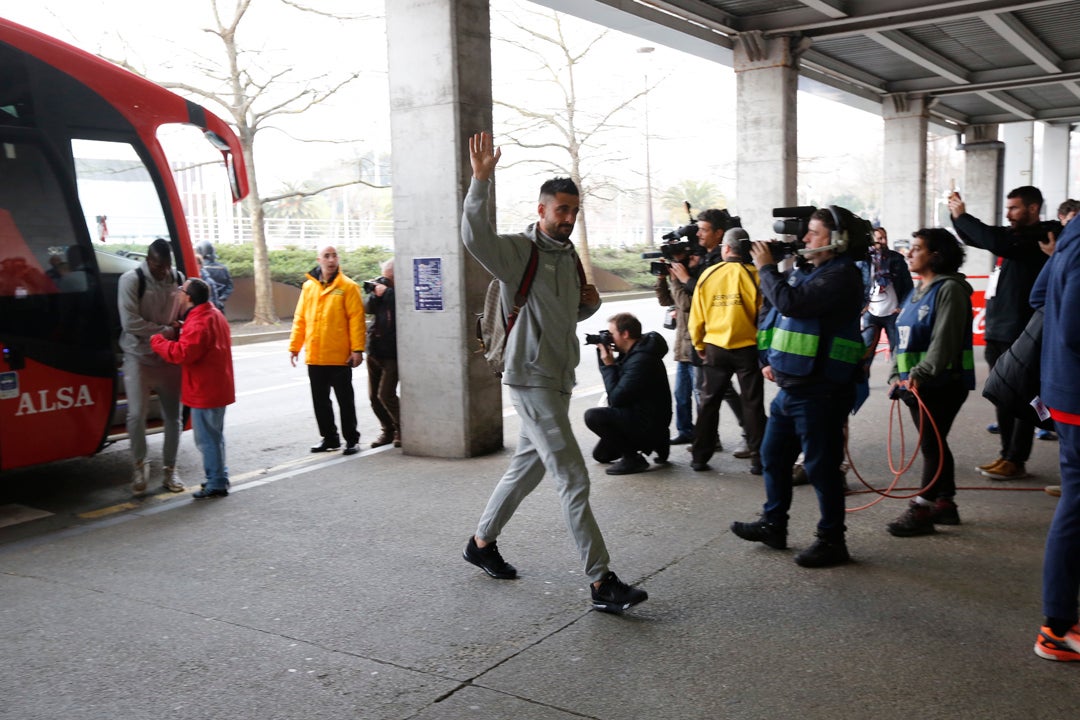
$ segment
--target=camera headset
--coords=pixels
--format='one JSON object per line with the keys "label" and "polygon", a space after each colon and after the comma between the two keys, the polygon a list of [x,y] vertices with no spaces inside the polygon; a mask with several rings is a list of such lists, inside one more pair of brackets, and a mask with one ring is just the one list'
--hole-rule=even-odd
{"label": "camera headset", "polygon": [[861,259],[865,256],[870,246],[872,235],[872,227],[870,223],[844,208],[830,204],[826,208],[830,214],[836,227],[831,230],[829,244],[815,249],[801,248],[796,252],[802,257],[808,257],[816,253],[828,250],[833,250],[838,254],[848,252]]}

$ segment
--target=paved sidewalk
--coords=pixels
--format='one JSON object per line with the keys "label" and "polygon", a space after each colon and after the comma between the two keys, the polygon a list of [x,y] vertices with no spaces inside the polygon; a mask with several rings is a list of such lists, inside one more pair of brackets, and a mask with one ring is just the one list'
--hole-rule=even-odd
{"label": "paved sidewalk", "polygon": [[[1055,475],[1057,443],[1037,442],[1030,468],[1039,477],[959,493],[962,524],[929,537],[896,539],[883,529],[905,504],[891,499],[849,517],[849,545],[856,562],[837,569],[803,570],[791,558],[811,541],[818,510],[811,488],[797,487],[788,552],[742,542],[726,530],[731,521],[754,518],[764,497],[760,478],[747,474],[748,463],[720,453],[712,463],[717,472],[693,473],[681,447],[671,453],[676,464],[617,479],[593,464],[593,505],[620,576],[649,590],[650,601],[621,617],[590,611],[587,586],[549,481],[526,500],[500,540],[501,551],[522,573],[517,581],[494,581],[461,559],[461,549],[511,451],[465,461],[411,457],[389,448],[251,482],[223,500],[184,501],[0,550],[0,637],[6,661],[0,669],[0,718],[17,720],[352,718],[442,720],[696,719],[733,718],[1067,718],[1080,706],[1080,668],[1039,660],[1032,651],[1040,615],[1040,568],[1044,535],[1056,501],[1040,491]],[[971,468],[993,453],[997,440],[984,431],[990,406],[973,392],[952,432],[961,487],[987,487]],[[851,422],[851,451],[859,468],[883,482],[889,407],[877,380],[872,400]],[[590,434],[579,421],[591,398],[574,402],[577,436],[588,454]],[[504,435],[512,445],[517,421],[509,417]]]}

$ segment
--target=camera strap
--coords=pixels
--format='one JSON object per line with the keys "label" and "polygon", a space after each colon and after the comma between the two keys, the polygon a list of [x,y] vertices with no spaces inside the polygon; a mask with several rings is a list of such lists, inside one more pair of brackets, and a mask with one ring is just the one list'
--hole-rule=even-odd
{"label": "camera strap", "polygon": [[[534,242],[530,242],[531,248],[530,257],[525,270],[514,297],[514,305],[509,312],[507,318],[505,335],[508,336],[522,307],[526,301],[529,290],[535,277],[538,266],[538,248]],[[580,269],[580,260],[578,264]]]}

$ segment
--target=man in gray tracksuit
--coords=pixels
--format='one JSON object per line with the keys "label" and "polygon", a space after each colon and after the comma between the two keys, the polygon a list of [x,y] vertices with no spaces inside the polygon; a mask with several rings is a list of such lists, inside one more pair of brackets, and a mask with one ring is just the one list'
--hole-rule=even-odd
{"label": "man in gray tracksuit", "polygon": [[596,287],[586,282],[570,238],[580,206],[578,189],[570,178],[551,179],[541,187],[537,222],[519,234],[499,235],[491,228],[489,207],[490,181],[502,150],[494,150],[490,133],[478,133],[469,140],[473,177],[463,208],[462,237],[467,250],[501,282],[504,309],[513,305],[513,297],[530,257],[533,242],[539,250],[539,263],[525,303],[506,340],[504,380],[522,425],[516,451],[484,510],[475,535],[470,538],[463,554],[465,559],[499,580],[516,578],[516,569],[501,557],[495,541],[523,499],[536,487],[547,471],[555,478],[565,518],[582,558],[591,586],[594,608],[617,613],[648,598],[645,591],[624,584],[608,567],[608,551],[589,505],[590,482],[584,459],[569,422],[569,408],[580,347],[576,334],[576,323],[593,315],[601,304]]}
{"label": "man in gray tracksuit", "polygon": [[181,367],[166,362],[151,349],[149,337],[163,332],[167,339],[175,339],[179,306],[176,296],[182,281],[172,266],[172,254],[168,240],[157,238],[149,246],[146,258],[139,267],[121,274],[118,285],[118,306],[122,330],[119,342],[124,355],[123,372],[127,404],[126,422],[133,458],[132,492],[139,494],[146,490],[152,467],[147,460],[146,426],[151,391],[157,392],[164,431],[162,487],[172,493],[185,490],[175,468],[181,428]]}

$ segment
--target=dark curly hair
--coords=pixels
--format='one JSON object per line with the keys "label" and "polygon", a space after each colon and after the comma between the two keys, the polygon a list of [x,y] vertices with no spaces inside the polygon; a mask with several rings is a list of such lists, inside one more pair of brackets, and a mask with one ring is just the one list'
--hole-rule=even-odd
{"label": "dark curly hair", "polygon": [[942,228],[923,228],[912,233],[912,237],[922,239],[925,248],[931,255],[929,262],[930,268],[935,274],[956,273],[963,263],[966,253],[963,245],[948,231]]}

